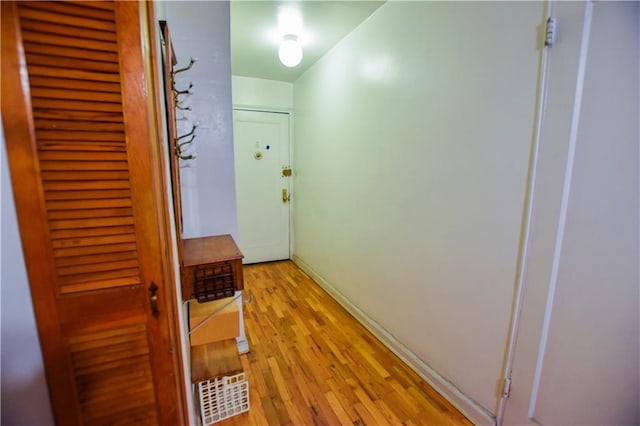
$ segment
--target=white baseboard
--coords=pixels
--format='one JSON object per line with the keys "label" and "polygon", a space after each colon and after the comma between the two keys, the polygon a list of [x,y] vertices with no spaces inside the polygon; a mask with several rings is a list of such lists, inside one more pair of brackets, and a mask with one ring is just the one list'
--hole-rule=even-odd
{"label": "white baseboard", "polygon": [[331,284],[324,279],[299,257],[292,255],[292,261],[306,273],[344,308],[388,348],[419,375],[423,379],[454,406],[473,423],[477,425],[496,425],[496,419],[490,412],[465,394],[453,384],[428,365],[387,331],[350,301]]}

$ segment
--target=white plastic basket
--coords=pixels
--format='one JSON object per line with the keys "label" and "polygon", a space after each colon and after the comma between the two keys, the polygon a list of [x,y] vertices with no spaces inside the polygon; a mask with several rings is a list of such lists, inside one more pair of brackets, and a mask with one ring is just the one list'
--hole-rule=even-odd
{"label": "white plastic basket", "polygon": [[245,372],[240,373],[232,376],[227,376],[197,383],[197,388],[199,395],[201,416],[203,425],[210,425],[218,422],[235,415],[249,411],[249,388]]}

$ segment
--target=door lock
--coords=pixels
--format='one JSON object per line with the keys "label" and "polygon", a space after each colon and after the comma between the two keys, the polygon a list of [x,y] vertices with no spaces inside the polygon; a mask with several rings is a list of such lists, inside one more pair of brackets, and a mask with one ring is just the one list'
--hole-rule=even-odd
{"label": "door lock", "polygon": [[283,188],[282,191],[282,201],[283,203],[287,203],[290,199],[290,197],[286,188]]}

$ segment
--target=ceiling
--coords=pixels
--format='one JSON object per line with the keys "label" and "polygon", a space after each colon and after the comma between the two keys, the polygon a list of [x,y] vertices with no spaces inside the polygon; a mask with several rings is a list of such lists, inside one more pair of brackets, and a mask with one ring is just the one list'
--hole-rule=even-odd
{"label": "ceiling", "polygon": [[[354,29],[384,3],[384,1],[321,1],[313,0],[291,1],[263,1],[231,0],[231,52],[232,74],[242,76],[293,82],[339,41]],[[303,58],[301,63],[292,69],[281,64],[278,58],[278,46],[283,34],[278,29],[278,17],[284,13],[298,13],[303,23],[303,31],[299,38],[303,48]]]}

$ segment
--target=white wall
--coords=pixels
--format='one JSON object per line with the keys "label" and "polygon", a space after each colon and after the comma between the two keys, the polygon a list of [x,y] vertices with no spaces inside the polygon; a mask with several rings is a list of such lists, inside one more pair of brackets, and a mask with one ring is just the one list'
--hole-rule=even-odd
{"label": "white wall", "polygon": [[196,160],[182,161],[181,172],[184,238],[231,233],[235,238],[237,231],[233,147],[230,52],[229,13],[229,1],[169,1],[164,3],[166,15],[178,61],[177,69],[186,66],[191,56],[199,59],[190,70],[179,74],[176,79],[178,89],[184,89],[193,81],[193,94],[180,97],[186,106],[191,105],[192,111],[179,111],[178,116],[187,118],[178,120],[179,134],[188,133],[193,123],[199,123],[195,139],[187,153],[196,155]]}
{"label": "white wall", "polygon": [[0,349],[1,357],[1,416],[0,423],[10,425],[54,425],[45,375],[40,344],[37,331],[19,232],[11,183],[6,156],[4,134],[0,122],[1,192],[1,229],[0,233],[1,247],[0,309],[1,339]]}
{"label": "white wall", "polygon": [[488,412],[495,412],[511,307],[534,114],[537,71],[536,28],[543,16],[543,3],[495,2],[388,2],[294,83],[295,130],[294,257],[301,265],[335,289],[406,348]]}
{"label": "white wall", "polygon": [[254,108],[271,111],[291,111],[293,108],[293,83],[240,76],[232,76],[232,98],[234,107]]}

